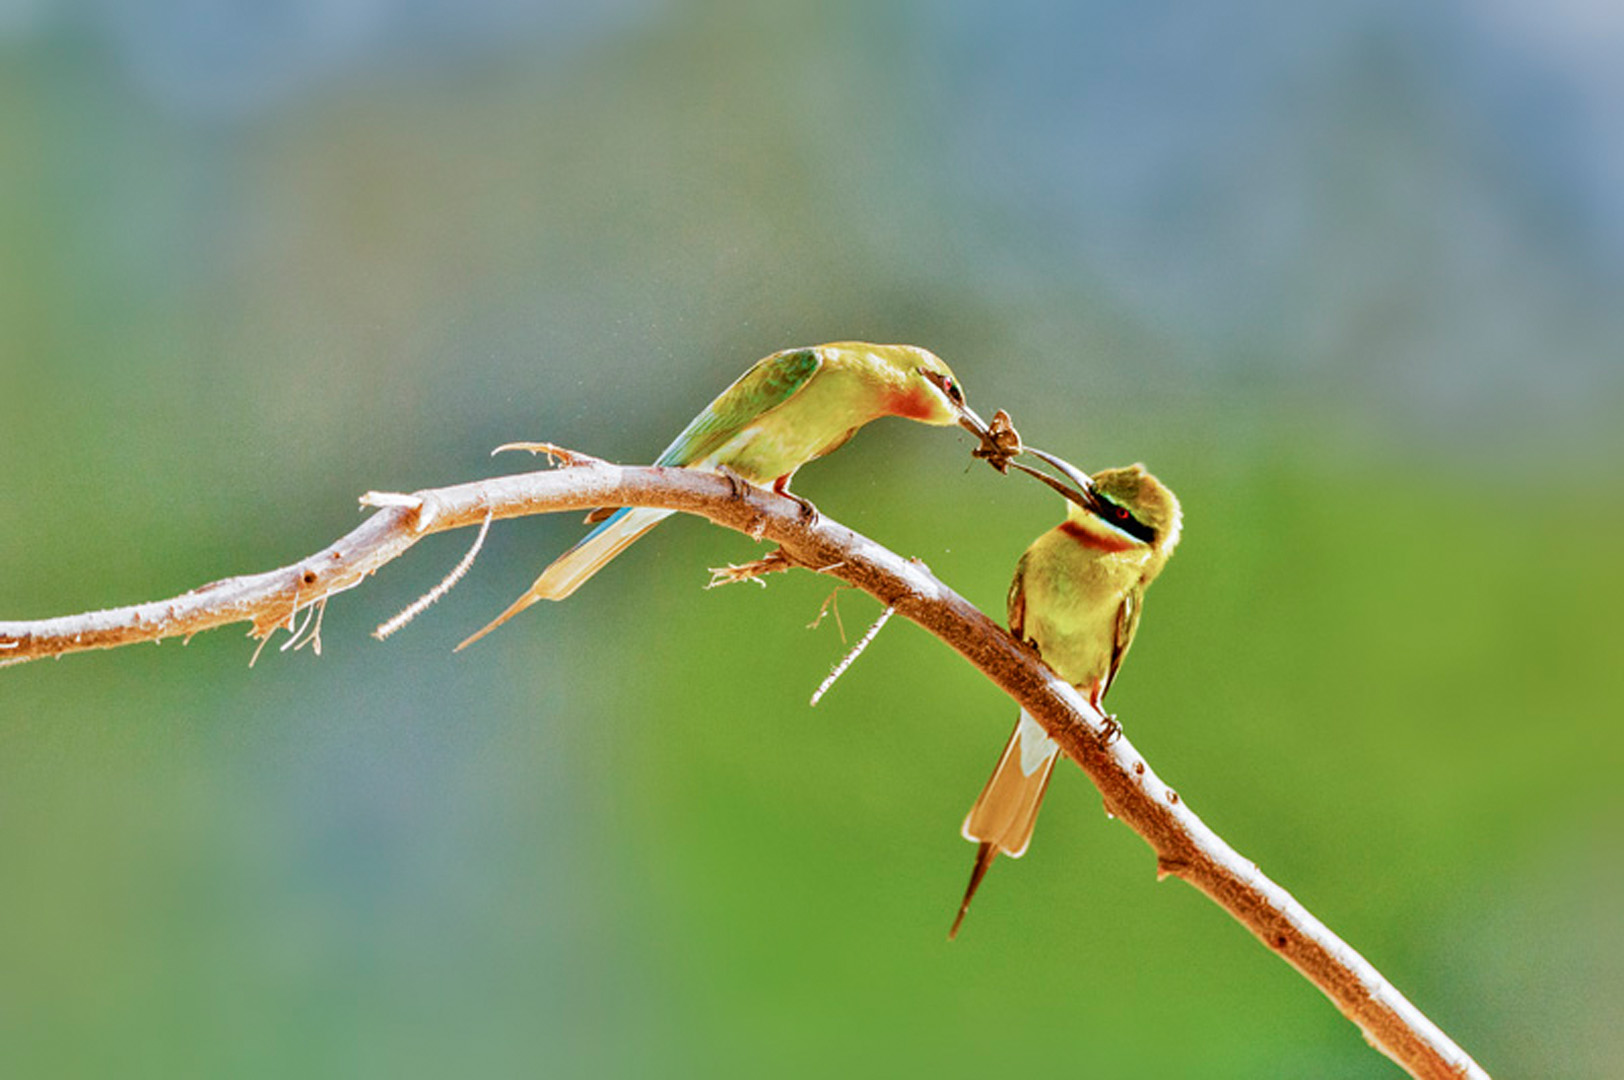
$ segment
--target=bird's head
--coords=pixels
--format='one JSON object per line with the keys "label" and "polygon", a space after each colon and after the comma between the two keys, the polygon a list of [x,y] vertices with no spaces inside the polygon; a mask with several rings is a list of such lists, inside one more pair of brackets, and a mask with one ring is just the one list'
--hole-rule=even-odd
{"label": "bird's head", "polygon": [[874,345],[859,343],[847,343],[834,347],[859,351],[884,387],[883,409],[885,414],[902,416],[928,424],[941,425],[960,424],[981,438],[988,427],[968,405],[963,389],[947,364],[928,350],[913,345]]}
{"label": "bird's head", "polygon": [[1164,558],[1171,554],[1179,539],[1182,522],[1181,508],[1175,495],[1140,463],[1124,467],[1104,469],[1094,473],[1068,508],[1070,519],[1096,527],[1102,524],[1123,538],[1152,547]]}

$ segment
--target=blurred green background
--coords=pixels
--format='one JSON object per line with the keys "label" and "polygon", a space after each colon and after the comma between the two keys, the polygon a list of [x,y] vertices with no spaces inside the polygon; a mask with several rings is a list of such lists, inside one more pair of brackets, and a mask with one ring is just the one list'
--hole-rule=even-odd
{"label": "blurred green background", "polygon": [[[1618,1076],[1624,991],[1624,706],[1624,479],[1624,18],[1595,3],[1049,4],[450,0],[3,2],[0,36],[0,619],[34,618],[156,598],[302,557],[357,523],[354,497],[530,467],[485,455],[503,440],[550,439],[619,461],[649,460],[696,410],[759,355],[849,336],[926,345],[954,365],[980,409],[1009,408],[1027,437],[1091,467],[1144,460],[1184,498],[1188,525],[1112,701],[1139,747],[1209,822],[1341,933],[1497,1076]],[[1150,852],[1064,767],[1030,855],[995,869],[958,943],[943,940],[972,856],[956,829],[1014,720],[1012,704],[923,632],[896,621],[815,711],[806,698],[844,648],[832,623],[806,630],[829,586],[807,576],[706,593],[704,567],[751,556],[748,540],[688,519],[663,527],[568,604],[535,608],[465,655],[449,654],[581,531],[574,515],[502,525],[459,590],[385,645],[366,634],[446,572],[470,537],[436,537],[330,608],[323,656],[252,652],[238,631],[0,671],[0,1073],[10,1076],[987,1076],[1039,1070],[1116,1077],[1398,1076],[1315,991],[1190,888],[1155,883]],[[1014,559],[1061,511],[1052,495],[970,466],[963,434],[882,422],[797,480],[825,512],[912,556],[999,618]],[[877,606],[848,592],[840,608],[853,637]]]}

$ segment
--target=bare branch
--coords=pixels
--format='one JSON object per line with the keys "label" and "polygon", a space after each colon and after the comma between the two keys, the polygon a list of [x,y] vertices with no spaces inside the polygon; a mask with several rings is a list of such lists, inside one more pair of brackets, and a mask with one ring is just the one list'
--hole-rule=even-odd
{"label": "bare branch", "polygon": [[[521,515],[621,505],[654,506],[697,514],[726,527],[779,544],[787,561],[824,572],[862,589],[950,645],[1031,714],[1098,786],[1108,811],[1139,833],[1155,851],[1159,876],[1179,877],[1203,891],[1319,988],[1383,1052],[1417,1078],[1484,1078],[1488,1075],[1361,957],[1281,888],[1214,834],[1152,770],[1126,737],[1112,735],[1107,719],[1007,633],[915,561],[903,558],[825,516],[808,521],[797,502],[758,488],[744,489],[721,475],[677,469],[621,467],[566,454],[567,467],[418,492],[410,496],[369,496],[369,503],[383,507],[350,534],[304,560],[268,573],[220,580],[170,600],[32,622],[0,622],[0,664],[185,635],[243,620],[262,639],[342,589],[353,587],[428,534]],[[303,639],[314,644],[317,621]]]}

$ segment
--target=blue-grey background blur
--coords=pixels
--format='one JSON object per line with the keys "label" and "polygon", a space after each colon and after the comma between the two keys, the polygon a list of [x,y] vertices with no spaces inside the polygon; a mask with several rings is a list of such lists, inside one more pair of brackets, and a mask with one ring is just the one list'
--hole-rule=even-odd
{"label": "blue-grey background blur", "polygon": [[[1188,526],[1113,698],[1134,739],[1198,812],[1366,954],[1492,1071],[1509,1076],[1617,1076],[1624,945],[1620,836],[1624,213],[1624,16],[1595,0],[1205,5],[441,0],[63,2],[0,1],[0,617],[26,619],[154,598],[310,553],[356,523],[355,497],[530,467],[486,452],[501,441],[545,437],[620,461],[649,460],[696,410],[759,355],[848,336],[923,344],[953,363],[980,408],[1008,407],[1028,438],[1091,467],[1144,460],[1183,496]],[[269,650],[251,671],[240,630],[0,672],[0,1072],[15,1076],[1013,1075],[1390,1077],[1397,1073],[1310,987],[1190,888],[1155,881],[1149,850],[1065,767],[1029,857],[997,866],[957,944],[943,940],[972,854],[956,829],[1013,721],[1011,704],[936,641],[897,621],[815,711],[806,699],[844,647],[832,622],[808,631],[829,584],[809,577],[703,593],[704,567],[751,556],[748,540],[687,519],[663,527],[568,604],[535,608],[465,655],[449,654],[581,531],[574,515],[499,526],[464,585],[386,645],[367,632],[444,574],[470,538],[436,537],[330,608],[321,658]],[[963,434],[885,421],[796,483],[829,514],[915,556],[996,615],[1018,552],[1060,512],[1043,490],[971,467]],[[840,606],[850,636],[877,612],[851,593]]]}

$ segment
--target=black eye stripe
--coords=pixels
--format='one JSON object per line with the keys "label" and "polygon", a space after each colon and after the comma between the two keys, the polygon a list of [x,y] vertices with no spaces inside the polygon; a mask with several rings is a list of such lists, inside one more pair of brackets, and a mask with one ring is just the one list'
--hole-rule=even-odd
{"label": "black eye stripe", "polygon": [[934,384],[940,389],[952,400],[957,403],[962,404],[964,400],[962,392],[952,378],[920,367],[919,371],[926,379]]}
{"label": "black eye stripe", "polygon": [[1141,521],[1126,507],[1111,500],[1096,490],[1095,495],[1096,500],[1101,509],[1099,516],[1116,528],[1148,544],[1154,544],[1156,537],[1155,529]]}

